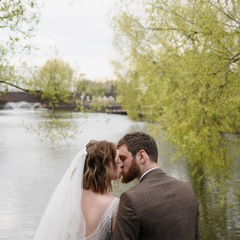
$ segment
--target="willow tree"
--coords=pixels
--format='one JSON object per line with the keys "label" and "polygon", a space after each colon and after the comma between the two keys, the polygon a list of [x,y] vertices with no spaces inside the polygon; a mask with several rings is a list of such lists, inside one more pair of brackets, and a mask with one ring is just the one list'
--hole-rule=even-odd
{"label": "willow tree", "polygon": [[[158,133],[164,131],[168,140],[172,141],[177,148],[176,156],[185,156],[192,168],[192,173],[201,173],[201,176],[208,176],[222,183],[229,177],[229,170],[231,166],[231,158],[228,150],[226,134],[234,134],[239,130],[240,118],[239,106],[240,102],[240,91],[239,84],[240,78],[238,65],[240,58],[240,1],[234,0],[223,1],[211,0],[138,0],[134,1],[122,0],[116,4],[113,21],[115,32],[115,45],[119,53],[118,65],[122,66],[118,69],[125,80],[122,95],[122,101],[126,110],[136,117],[141,110],[145,118],[160,124],[155,125]],[[138,101],[141,100],[141,107],[132,112],[133,108],[125,101],[131,98],[131,105],[135,100],[135,106],[139,105]],[[134,95],[130,89],[126,90],[128,86],[133,90]]]}
{"label": "willow tree", "polygon": [[29,53],[34,46],[31,45],[29,39],[34,36],[34,30],[39,21],[39,1],[28,0],[24,1],[14,0],[9,1],[7,0],[1,0],[0,3],[0,61],[0,83],[11,84],[19,84],[13,78],[13,59],[17,56],[19,57],[25,53]]}
{"label": "willow tree", "polygon": [[71,90],[73,86],[73,70],[69,63],[57,58],[52,58],[54,59],[47,60],[44,65],[40,68],[36,78],[38,79],[34,80],[34,88],[40,90],[42,93],[42,98],[48,99],[50,105],[53,109],[58,106],[59,103],[68,104],[71,100]]}
{"label": "willow tree", "polygon": [[66,139],[74,137],[77,130],[76,129],[73,121],[68,120],[73,116],[71,111],[64,112],[60,110],[65,108],[70,109],[74,106],[73,95],[74,89],[73,70],[69,63],[62,60],[59,58],[55,57],[48,60],[39,68],[37,73],[33,80],[28,82],[30,88],[35,90],[32,92],[35,93],[40,94],[44,104],[44,107],[52,110],[50,111],[43,111],[44,118],[45,120],[40,123],[37,128],[32,127],[28,127],[29,130],[34,132],[38,134],[40,140],[44,140],[48,139],[53,143],[58,139]]}

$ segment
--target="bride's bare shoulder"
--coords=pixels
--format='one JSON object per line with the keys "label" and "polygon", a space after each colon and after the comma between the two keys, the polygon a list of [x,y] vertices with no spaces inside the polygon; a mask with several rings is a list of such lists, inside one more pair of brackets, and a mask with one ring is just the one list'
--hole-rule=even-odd
{"label": "bride's bare shoulder", "polygon": [[93,191],[89,190],[83,190],[82,197],[82,202],[85,203],[89,204],[93,203],[93,202],[99,206],[99,205],[106,206],[110,204],[110,203],[114,198],[114,196],[110,194],[106,194],[94,193]]}

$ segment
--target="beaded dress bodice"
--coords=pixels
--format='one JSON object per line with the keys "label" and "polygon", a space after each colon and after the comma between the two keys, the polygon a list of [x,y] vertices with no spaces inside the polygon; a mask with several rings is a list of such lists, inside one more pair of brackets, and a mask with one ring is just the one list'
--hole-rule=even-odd
{"label": "beaded dress bodice", "polygon": [[107,209],[101,219],[99,223],[97,228],[94,233],[84,238],[79,238],[79,240],[110,240],[111,236],[112,228],[112,221],[115,216],[116,216],[117,212],[116,213],[116,208],[119,203],[119,198],[115,197],[109,205]]}

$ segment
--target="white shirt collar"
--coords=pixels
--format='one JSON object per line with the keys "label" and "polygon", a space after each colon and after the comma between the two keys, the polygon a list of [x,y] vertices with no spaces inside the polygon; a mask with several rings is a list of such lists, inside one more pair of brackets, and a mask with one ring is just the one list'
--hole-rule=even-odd
{"label": "white shirt collar", "polygon": [[146,174],[155,169],[159,169],[159,167],[155,167],[151,169],[150,169],[147,171],[140,177],[139,182],[141,181],[141,180]]}

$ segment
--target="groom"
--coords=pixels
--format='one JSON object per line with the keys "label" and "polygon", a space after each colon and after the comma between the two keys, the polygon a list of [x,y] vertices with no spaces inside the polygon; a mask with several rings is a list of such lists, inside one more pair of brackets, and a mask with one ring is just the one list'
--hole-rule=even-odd
{"label": "groom", "polygon": [[157,145],[154,139],[149,135],[143,132],[132,132],[124,136],[118,143],[120,162],[120,166],[122,170],[122,182],[127,183],[137,178],[140,182],[135,186],[121,195],[120,200],[119,211],[117,217],[116,226],[111,239],[114,240],[135,240],[139,239],[150,240],[184,240],[199,239],[198,228],[198,224],[199,206],[198,201],[192,188],[187,183],[166,175],[157,165],[158,153]]}

